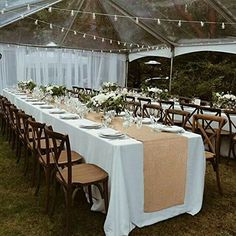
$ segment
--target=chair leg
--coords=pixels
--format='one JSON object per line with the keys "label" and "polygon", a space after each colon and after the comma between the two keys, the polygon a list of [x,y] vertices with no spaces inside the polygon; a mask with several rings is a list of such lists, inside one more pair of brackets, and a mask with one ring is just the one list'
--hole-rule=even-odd
{"label": "chair leg", "polygon": [[33,165],[32,180],[32,187],[34,187],[35,186],[35,182],[37,169],[37,165],[39,164],[37,160],[37,157],[35,153],[32,154],[33,158]]}
{"label": "chair leg", "polygon": [[38,163],[38,169],[37,167],[38,171],[37,184],[36,185],[35,194],[37,197],[40,188],[41,180],[41,170],[42,172],[41,167]]}
{"label": "chair leg", "polygon": [[217,160],[211,160],[211,163],[216,174],[216,177],[217,185],[220,195],[223,195],[223,193],[220,180],[219,170],[219,166],[217,162],[215,161]]}
{"label": "chair leg", "polygon": [[103,188],[104,200],[105,210],[107,214],[108,211],[108,204],[109,206],[108,199],[108,180],[104,182],[103,183]]}
{"label": "chair leg", "polygon": [[89,201],[90,205],[92,206],[93,202],[92,198],[92,194],[91,185],[88,185],[88,189]]}
{"label": "chair leg", "polygon": [[57,199],[57,195],[60,187],[60,185],[55,179],[55,190],[53,199],[51,212],[50,215],[52,216],[54,213]]}
{"label": "chair leg", "polygon": [[66,235],[70,236],[72,232],[71,227],[71,213],[72,199],[72,195],[71,191],[72,192],[70,188],[69,188],[65,191],[66,203]]}
{"label": "chair leg", "polygon": [[47,214],[49,210],[49,206],[50,190],[50,172],[51,172],[49,167],[46,167],[45,171],[46,187],[46,201],[45,210]]}
{"label": "chair leg", "polygon": [[223,195],[223,193],[220,180],[219,172],[219,168],[217,166],[215,173],[216,171],[216,176],[217,184],[220,195]]}

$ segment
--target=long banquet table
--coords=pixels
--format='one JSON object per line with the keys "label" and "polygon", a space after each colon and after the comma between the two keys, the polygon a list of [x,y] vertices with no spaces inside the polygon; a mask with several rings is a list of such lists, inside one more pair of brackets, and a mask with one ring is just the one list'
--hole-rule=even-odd
{"label": "long banquet table", "polygon": [[[111,236],[128,235],[130,231],[136,227],[141,227],[155,223],[185,213],[193,215],[197,214],[200,210],[202,206],[205,171],[205,165],[204,148],[201,137],[199,135],[188,132],[181,134],[187,138],[188,142],[188,151],[186,185],[185,191],[184,204],[170,207],[156,212],[148,213],[144,213],[144,188],[143,165],[143,143],[132,138],[112,140],[104,139],[99,136],[99,130],[87,129],[83,129],[78,126],[90,121],[84,119],[70,120],[66,120],[60,119],[59,115],[49,113],[49,110],[43,109],[24,100],[22,96],[13,94],[10,90],[5,89],[2,94],[19,108],[32,115],[39,121],[47,124],[51,124],[56,131],[69,134],[72,149],[83,155],[87,163],[92,163],[96,164],[108,172],[109,176],[109,207],[104,226],[105,234]],[[92,210],[104,211],[103,201],[97,199],[92,207]],[[163,196],[156,196],[161,198]]]}

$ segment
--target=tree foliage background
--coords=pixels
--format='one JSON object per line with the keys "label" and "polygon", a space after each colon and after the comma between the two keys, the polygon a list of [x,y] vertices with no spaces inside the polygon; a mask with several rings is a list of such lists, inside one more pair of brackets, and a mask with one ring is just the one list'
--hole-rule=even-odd
{"label": "tree foliage background", "polygon": [[[199,52],[179,56],[174,59],[173,77],[172,84],[172,94],[181,96],[194,97],[198,97],[205,100],[212,100],[212,92],[228,92],[236,94],[236,55],[216,52]],[[148,78],[157,77],[165,78],[165,77],[169,76],[170,70],[170,59],[155,57],[146,57],[130,63],[129,67],[128,86],[140,88],[144,84],[150,86],[156,86],[163,89],[169,87],[169,80],[162,79],[158,80],[153,80],[146,82]],[[150,60],[155,60],[161,63],[160,65],[151,66],[144,63]]]}

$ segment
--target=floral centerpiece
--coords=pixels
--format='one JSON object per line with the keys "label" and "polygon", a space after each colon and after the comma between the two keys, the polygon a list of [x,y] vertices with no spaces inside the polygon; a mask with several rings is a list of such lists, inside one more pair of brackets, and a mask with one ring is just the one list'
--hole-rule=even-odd
{"label": "floral centerpiece", "polygon": [[156,87],[147,87],[146,94],[146,95],[151,97],[155,99],[167,100],[169,98],[169,94],[167,89],[163,90]]}
{"label": "floral centerpiece", "polygon": [[33,90],[36,86],[36,84],[31,80],[26,80],[28,81],[24,80],[26,81],[19,81],[18,84],[18,88],[23,91],[27,90],[31,92],[33,91]]}
{"label": "floral centerpiece", "polygon": [[213,96],[213,105],[216,107],[228,109],[236,109],[236,96],[227,92],[226,94],[222,93],[221,94],[219,93],[214,93]]}
{"label": "floral centerpiece", "polygon": [[113,92],[109,92],[111,93],[101,93],[91,98],[89,102],[87,104],[88,107],[92,108],[97,111],[101,110],[106,111],[115,110],[118,115],[123,109],[124,107],[124,100],[122,95],[118,95]]}
{"label": "floral centerpiece", "polygon": [[47,94],[53,96],[53,97],[55,96],[59,97],[60,96],[64,96],[66,93],[66,88],[65,86],[55,85],[51,85],[47,86],[42,86],[40,87],[43,92],[47,95]]}
{"label": "floral centerpiece", "polygon": [[107,92],[116,91],[118,87],[119,86],[115,83],[111,82],[103,82],[102,86],[102,90],[105,92]]}

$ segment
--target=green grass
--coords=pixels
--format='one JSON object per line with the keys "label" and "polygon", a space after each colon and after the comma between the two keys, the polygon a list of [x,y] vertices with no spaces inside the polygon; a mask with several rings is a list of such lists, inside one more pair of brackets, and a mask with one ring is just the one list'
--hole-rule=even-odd
{"label": "green grass", "polygon": [[[8,144],[2,136],[0,136],[0,236],[33,235],[41,236],[58,235],[63,235],[65,227],[64,210],[64,203],[62,193],[59,197],[55,213],[51,218],[44,213],[44,202],[45,188],[41,188],[38,197],[34,196],[34,188],[30,188],[30,175],[23,177],[23,161],[16,165],[16,160],[15,153],[10,149]],[[220,196],[217,190],[214,173],[209,165],[207,168],[206,179],[206,184],[203,208],[196,216],[186,214],[149,226],[140,229],[136,228],[131,232],[130,236],[159,235],[210,235],[225,236],[236,235],[236,163],[234,160],[227,163],[224,159],[221,164],[221,173],[224,195]],[[76,200],[73,212],[73,229],[74,235],[104,235],[103,226],[106,217],[100,213],[90,211],[83,194],[81,192]]]}

